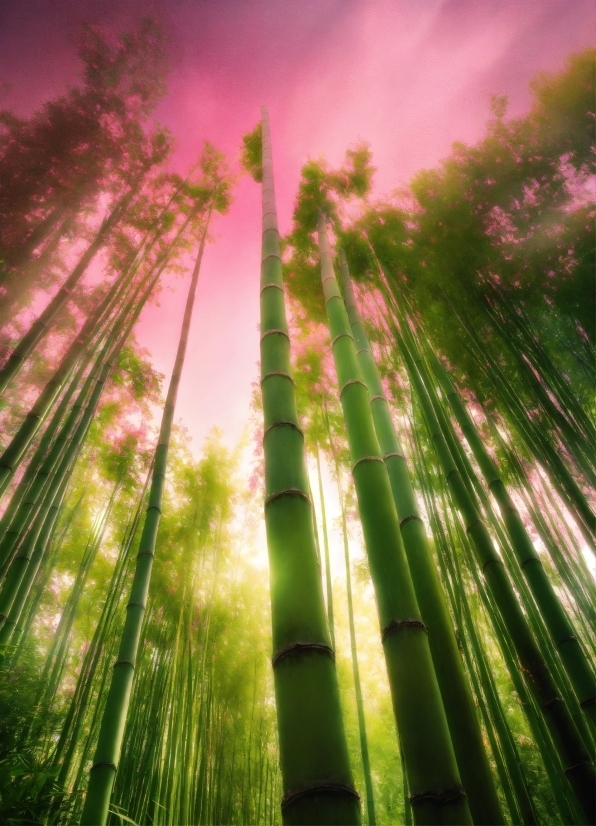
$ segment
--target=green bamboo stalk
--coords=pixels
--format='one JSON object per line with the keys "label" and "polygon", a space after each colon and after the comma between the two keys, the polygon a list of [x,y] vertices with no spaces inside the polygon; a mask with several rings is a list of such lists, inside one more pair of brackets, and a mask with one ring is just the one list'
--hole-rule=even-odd
{"label": "green bamboo stalk", "polygon": [[161,509],[161,504],[167,464],[167,457],[178,389],[185,356],[196,289],[206,237],[208,223],[207,219],[191,280],[184,316],[178,350],[164,409],[156,453],[149,499],[131,591],[131,599],[127,607],[126,618],[119,650],[101,723],[99,738],[90,775],[88,790],[81,819],[81,824],[100,825],[106,824],[112,788],[119,760],[142,624],[146,605]]}
{"label": "green bamboo stalk", "polygon": [[[81,447],[98,405],[106,382],[114,367],[118,355],[130,331],[128,328],[105,360],[100,356],[98,363],[99,373],[89,375],[96,379],[92,391],[88,397],[82,414],[74,431],[67,444],[63,429],[62,437],[57,439],[52,450],[38,472],[37,476],[16,515],[0,546],[5,553],[10,552],[18,543],[32,520],[32,526],[23,544],[27,547],[18,551],[9,569],[0,594],[0,627],[4,624],[31,559],[30,554],[34,543],[33,532],[41,530],[45,510],[51,503],[56,489]],[[74,418],[76,420],[78,412],[73,410]]]}
{"label": "green bamboo stalk", "polygon": [[317,441],[315,454],[316,458],[318,483],[319,498],[321,505],[321,516],[323,531],[324,555],[325,573],[327,604],[327,614],[332,645],[335,651],[335,630],[334,621],[333,598],[331,575],[330,556],[325,503],[324,498],[321,469],[319,445]]}
{"label": "green bamboo stalk", "polygon": [[[46,662],[42,676],[42,682],[46,686],[41,702],[43,708],[49,707],[53,700],[59,687],[60,677],[64,669],[64,663],[68,648],[70,632],[75,619],[78,604],[92,565],[99,549],[115,499],[121,484],[117,482],[106,506],[98,515],[89,537],[70,593],[65,603]],[[35,564],[33,558],[27,571]]]}
{"label": "green bamboo stalk", "polygon": [[[40,603],[53,572],[55,563],[59,555],[64,537],[68,531],[85,495],[84,490],[67,516],[62,522],[58,536],[56,536],[56,522],[51,532],[48,543],[51,547],[50,553],[44,556],[42,569],[38,574],[39,581],[35,583],[33,596],[29,593],[29,598],[24,610],[25,619],[17,624],[13,633],[12,642],[15,648],[15,652],[10,661],[10,668],[14,669],[24,649],[31,628],[35,620]],[[61,509],[59,517],[63,514]]]}
{"label": "green bamboo stalk", "polygon": [[522,612],[501,560],[497,553],[482,517],[468,493],[450,452],[434,412],[424,384],[410,351],[411,343],[405,324],[403,330],[407,340],[407,346],[395,329],[396,338],[423,410],[424,415],[441,467],[472,542],[486,581],[524,671],[529,675],[541,709],[547,720],[564,767],[565,773],[588,820],[596,816],[596,773],[590,756],[550,673]]}
{"label": "green bamboo stalk", "polygon": [[425,385],[443,434],[446,438],[451,455],[457,460],[457,466],[462,478],[465,482],[471,500],[477,508],[476,497],[481,501],[504,555],[504,559],[521,603],[527,612],[530,628],[538,644],[548,670],[554,678],[557,687],[569,709],[576,727],[585,743],[591,743],[591,735],[576,698],[562,669],[561,664],[549,640],[549,634],[542,616],[537,608],[529,588],[522,574],[508,535],[504,531],[492,507],[491,501],[487,496],[476,475],[467,456],[463,450],[451,423],[446,416],[434,389],[433,383],[419,352],[415,358],[416,364],[425,379]]}
{"label": "green bamboo stalk", "polygon": [[481,366],[483,370],[502,393],[517,429],[537,461],[542,465],[567,504],[580,530],[591,548],[595,550],[594,536],[596,529],[596,518],[583,493],[561,458],[547,439],[527,416],[507,378],[497,362],[491,358],[484,345],[472,327],[464,322],[460,316],[460,321],[484,360]]}
{"label": "green bamboo stalk", "polygon": [[317,561],[305,459],[304,436],[298,424],[290,362],[290,344],[286,322],[279,237],[277,225],[268,113],[262,108],[262,199],[263,221],[261,281],[261,377],[265,431],[263,440],[265,459],[265,516],[270,565],[273,638],[273,665],[283,786],[282,815],[285,824],[356,824],[360,822],[359,799],[354,789],[340,705],[333,650],[331,646]]}
{"label": "green bamboo stalk", "polygon": [[[63,421],[65,413],[76,390],[80,387],[81,381],[91,361],[92,354],[90,352],[87,359],[82,362],[72,378],[45,430],[34,453],[31,457],[21,479],[13,492],[5,511],[0,521],[0,543],[2,541],[34,479],[42,463],[46,457],[48,450],[60,425]],[[0,552],[0,579],[3,577],[10,560]]]}
{"label": "green bamboo stalk", "polygon": [[[108,589],[108,597],[102,608],[101,614],[81,667],[76,688],[60,733],[53,755],[54,762],[60,762],[64,751],[69,741],[70,759],[78,741],[76,733],[81,728],[93,685],[94,676],[100,663],[101,658],[122,592],[123,580],[130,552],[136,532],[152,468],[146,476],[145,483],[134,514],[125,532]],[[63,765],[59,782],[65,782],[64,766],[70,762],[68,754]],[[35,704],[41,702],[40,697]]]}
{"label": "green bamboo stalk", "polygon": [[342,404],[353,466],[352,470],[376,598],[384,650],[399,736],[404,755],[413,812],[417,824],[456,823],[472,823],[465,792],[462,786],[444,709],[431,657],[427,628],[422,621],[402,540],[388,474],[375,432],[368,392],[360,374],[353,337],[342,297],[336,280],[323,213],[319,213],[318,230],[322,283]]}
{"label": "green bamboo stalk", "polygon": [[561,371],[557,369],[547,352],[531,329],[529,320],[519,307],[514,307],[505,295],[497,290],[493,282],[491,286],[498,302],[508,307],[508,318],[512,323],[512,327],[517,332],[521,351],[526,355],[545,382],[557,400],[559,409],[567,418],[570,424],[576,427],[584,440],[596,442],[596,428],[583,409],[572,388]]}
{"label": "green bamboo stalk", "polygon": [[[326,408],[323,403],[323,418],[326,426],[328,441],[333,457],[336,481],[341,513],[341,521],[344,550],[344,559],[346,574],[346,585],[352,668],[354,681],[360,744],[363,772],[365,782],[367,814],[369,826],[376,826],[376,817],[370,760],[359,668],[354,618],[348,533],[346,512],[339,463],[333,440]],[[320,497],[323,502],[323,489],[321,484],[320,489]]]}
{"label": "green bamboo stalk", "polygon": [[554,744],[543,717],[527,687],[522,675],[509,637],[502,621],[499,611],[485,582],[480,577],[473,559],[473,548],[460,522],[454,520],[460,546],[464,551],[466,565],[473,578],[477,592],[491,621],[494,633],[510,677],[518,697],[541,757],[557,807],[563,824],[577,824],[586,822],[578,806],[576,797],[564,773]]}
{"label": "green bamboo stalk", "polygon": [[344,248],[340,252],[342,283],[346,308],[357,350],[358,364],[368,390],[375,429],[387,470],[400,524],[401,534],[423,619],[429,631],[430,648],[460,772],[468,797],[470,809],[475,824],[496,824],[504,821],[485,750],[471,692],[464,670],[447,605],[427,540],[425,527],[416,502],[404,453],[396,434],[388,403],[384,393],[374,358],[355,298]]}
{"label": "green bamboo stalk", "polygon": [[[363,701],[358,660],[354,616],[351,577],[349,546],[345,507],[339,475],[337,473],[337,483],[341,509],[342,531],[344,547],[344,556],[346,575],[346,585],[352,664],[354,680],[359,731],[360,745],[366,793],[366,801],[368,821],[368,826],[376,826],[376,818],[371,769]],[[336,467],[336,473],[340,469]]]}
{"label": "green bamboo stalk", "polygon": [[[498,771],[514,823],[533,824],[537,823],[518,752],[500,703],[492,675],[483,650],[480,644],[472,618],[464,581],[453,541],[448,542],[440,519],[427,469],[424,464],[418,431],[412,424],[410,428],[415,448],[413,452],[416,469],[421,482],[427,510],[430,520],[440,563],[443,570],[443,578],[450,596],[450,601],[459,629],[459,638],[470,674],[475,684],[474,695],[478,699]],[[500,765],[499,746],[503,756],[504,765]],[[468,642],[469,638],[474,656],[473,662]],[[474,662],[480,677],[476,677]],[[493,728],[498,742],[494,742]],[[506,770],[507,777],[502,776]]]}

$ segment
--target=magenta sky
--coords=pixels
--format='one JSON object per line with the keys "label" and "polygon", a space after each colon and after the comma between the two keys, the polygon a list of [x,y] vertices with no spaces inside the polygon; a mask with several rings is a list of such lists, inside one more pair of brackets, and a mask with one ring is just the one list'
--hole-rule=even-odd
{"label": "magenta sky", "polygon": [[[172,37],[172,69],[168,94],[156,116],[178,137],[174,163],[182,172],[207,139],[231,157],[238,153],[242,134],[255,127],[262,103],[269,104],[281,232],[288,231],[300,169],[308,156],[325,155],[331,163],[339,163],[346,148],[363,139],[370,143],[376,168],[375,193],[383,194],[408,181],[419,168],[433,165],[448,154],[453,141],[473,142],[482,135],[492,93],[504,93],[510,98],[509,114],[521,114],[529,104],[528,80],[538,71],[560,69],[566,55],[593,42],[594,8],[592,0],[232,0],[4,0],[0,33],[2,82],[8,86],[3,104],[23,114],[76,81],[77,64],[74,41],[80,21],[99,21],[116,30],[132,26],[143,13],[161,17]],[[257,377],[260,190],[245,177],[237,185],[232,211],[214,225],[217,242],[206,251],[178,408],[197,452],[207,431],[215,424],[223,428],[230,443],[236,441],[247,418],[251,382]],[[156,368],[170,375],[185,295],[179,287],[143,315],[137,338],[152,352]]]}

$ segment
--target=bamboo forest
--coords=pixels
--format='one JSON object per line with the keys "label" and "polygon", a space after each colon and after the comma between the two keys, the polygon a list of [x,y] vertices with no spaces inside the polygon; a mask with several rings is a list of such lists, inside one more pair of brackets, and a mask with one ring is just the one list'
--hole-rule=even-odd
{"label": "bamboo forest", "polygon": [[[5,5],[6,100],[0,114],[0,823],[193,826],[201,824],[535,825],[596,823],[596,283],[594,279],[595,52],[582,14],[591,4],[541,0],[527,4],[408,2],[222,2],[154,4],[60,3]],[[508,25],[507,45],[487,68]]]}

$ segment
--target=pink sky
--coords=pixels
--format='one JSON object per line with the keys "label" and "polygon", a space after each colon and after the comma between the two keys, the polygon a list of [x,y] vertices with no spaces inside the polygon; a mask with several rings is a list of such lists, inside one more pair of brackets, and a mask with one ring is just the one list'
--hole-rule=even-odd
{"label": "pink sky", "polygon": [[[183,172],[207,139],[231,157],[238,154],[242,135],[256,125],[262,103],[269,105],[281,233],[288,231],[301,167],[308,157],[322,154],[333,164],[341,162],[346,148],[363,139],[370,143],[376,168],[375,194],[389,193],[423,167],[432,166],[448,154],[453,141],[473,142],[482,136],[492,93],[508,94],[510,115],[523,114],[529,103],[528,80],[539,71],[560,69],[567,54],[585,47],[593,41],[594,7],[590,0],[306,0],[146,0],[4,0],[1,16],[1,79],[8,87],[3,104],[24,114],[76,81],[77,63],[74,42],[80,21],[95,20],[117,30],[132,26],[142,14],[154,14],[164,21],[172,39],[172,67],[168,94],[155,116],[177,136],[174,165]],[[258,373],[258,293],[260,242],[260,188],[246,177],[239,181],[230,213],[213,224],[217,241],[206,250],[177,412],[192,435],[195,453],[213,424],[223,429],[230,444],[236,441],[247,419],[251,385]],[[160,307],[149,308],[142,317],[137,338],[151,351],[156,368],[170,376],[185,297],[178,280],[176,292],[165,292]]]}

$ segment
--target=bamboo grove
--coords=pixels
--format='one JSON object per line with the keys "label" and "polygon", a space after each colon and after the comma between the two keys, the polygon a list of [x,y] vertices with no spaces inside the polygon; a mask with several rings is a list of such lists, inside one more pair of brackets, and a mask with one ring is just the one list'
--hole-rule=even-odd
{"label": "bamboo grove", "polygon": [[[146,19],[136,31],[115,36],[92,24],[80,32],[81,82],[25,119],[1,112],[0,423],[0,817],[5,823],[161,824],[594,824],[596,785],[596,575],[593,237],[589,163],[593,150],[592,50],[571,56],[560,73],[536,78],[528,115],[507,119],[505,98],[494,97],[485,137],[473,147],[455,143],[450,157],[383,201],[372,199],[372,155],[365,144],[349,150],[340,169],[314,159],[303,166],[289,234],[280,238],[275,189],[275,113],[263,108],[257,128],[243,138],[239,171],[207,141],[185,174],[171,171],[174,137],[149,121],[167,86],[167,42],[157,23]],[[176,417],[177,390],[191,368],[188,344],[203,255],[215,215],[228,212],[237,175],[249,172],[261,192],[261,273],[245,273],[260,293],[260,369],[247,436],[232,450],[215,429],[196,458]],[[173,370],[165,383],[134,335],[141,312],[181,279],[186,300]]]}

